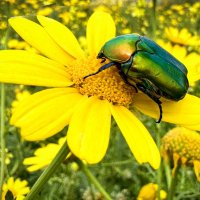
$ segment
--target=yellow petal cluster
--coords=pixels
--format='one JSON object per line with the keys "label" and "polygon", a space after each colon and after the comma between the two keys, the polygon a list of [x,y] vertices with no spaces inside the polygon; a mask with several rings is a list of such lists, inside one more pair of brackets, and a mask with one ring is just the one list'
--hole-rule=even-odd
{"label": "yellow petal cluster", "polygon": [[42,169],[50,164],[50,163],[54,158],[60,149],[64,142],[65,142],[66,138],[60,138],[58,142],[59,143],[50,143],[45,146],[39,148],[34,152],[34,156],[30,157],[24,159],[23,164],[27,166],[27,170],[31,172],[36,171],[40,169]]}
{"label": "yellow petal cluster", "polygon": [[[138,200],[158,200],[157,196],[158,186],[157,184],[153,183],[149,183],[145,185],[140,189],[137,199]],[[160,190],[160,200],[162,200],[166,199],[167,194],[164,190]]]}
{"label": "yellow petal cluster", "polygon": [[196,175],[199,181],[200,181],[200,170],[199,166],[200,162],[200,136],[197,132],[181,127],[176,127],[168,132],[162,139],[162,153],[163,157],[167,160],[174,160],[174,166],[176,167],[179,161],[180,160],[182,164],[190,165],[193,164]]}
{"label": "yellow petal cluster", "polygon": [[26,194],[29,193],[30,189],[27,185],[28,185],[28,182],[25,180],[15,179],[12,177],[10,177],[7,181],[7,182],[3,184],[3,187],[2,200],[7,200],[6,196],[8,192],[11,192],[12,193],[13,199],[19,200],[23,200],[24,199]]}
{"label": "yellow petal cluster", "polygon": [[197,45],[195,44],[199,43],[199,37],[195,36],[194,36],[185,28],[184,28],[180,30],[176,29],[178,28],[168,27],[170,28],[166,28],[165,31],[166,37],[171,41],[176,44],[185,45]]}

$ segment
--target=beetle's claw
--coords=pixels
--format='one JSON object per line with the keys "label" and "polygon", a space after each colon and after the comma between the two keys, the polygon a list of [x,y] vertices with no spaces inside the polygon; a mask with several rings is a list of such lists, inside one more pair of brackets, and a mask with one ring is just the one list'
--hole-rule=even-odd
{"label": "beetle's claw", "polygon": [[159,105],[160,115],[158,121],[156,121],[156,123],[160,123],[162,119],[162,109],[161,102],[157,102],[158,107]]}
{"label": "beetle's claw", "polygon": [[100,58],[102,59],[101,62],[102,63],[103,63],[107,60],[106,59],[105,57]]}

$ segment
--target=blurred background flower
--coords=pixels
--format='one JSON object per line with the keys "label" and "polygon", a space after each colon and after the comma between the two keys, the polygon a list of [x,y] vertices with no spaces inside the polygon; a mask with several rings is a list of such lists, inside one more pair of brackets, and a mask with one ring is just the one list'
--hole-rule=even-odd
{"label": "blurred background flower", "polygon": [[143,186],[142,187],[139,192],[137,199],[138,200],[156,200],[160,199],[161,200],[165,200],[167,196],[167,194],[164,190],[160,190],[159,193],[160,193],[160,197],[157,197],[158,189],[158,185],[154,183],[149,183]]}
{"label": "blurred background flower", "polygon": [[28,186],[28,182],[25,180],[20,180],[19,178],[15,179],[12,177],[10,177],[7,181],[7,182],[3,184],[3,187],[2,200],[14,199],[18,200],[22,200],[24,199],[26,194],[30,191],[30,188]]}
{"label": "blurred background flower", "polygon": [[34,156],[30,157],[24,159],[23,164],[26,165],[27,165],[27,170],[31,172],[36,171],[40,169],[42,169],[50,164],[50,163],[56,155],[65,141],[66,141],[66,138],[60,138],[58,142],[59,143],[50,143],[44,146],[39,148],[34,152]]}
{"label": "blurred background flower", "polygon": [[200,45],[199,41],[200,39],[198,36],[194,36],[185,28],[184,28],[180,30],[177,30],[179,29],[172,27],[168,27],[170,28],[165,28],[165,32],[166,38],[170,41],[175,44],[182,45],[187,45],[185,46],[189,45],[191,46],[196,45]]}
{"label": "blurred background flower", "polygon": [[200,180],[200,137],[199,133],[196,132],[182,127],[176,127],[168,132],[162,139],[161,154],[162,152],[163,157],[168,163],[172,163],[173,161],[173,170],[174,172],[178,166],[179,168],[179,165],[188,166],[192,166],[194,167],[194,171],[199,182]]}

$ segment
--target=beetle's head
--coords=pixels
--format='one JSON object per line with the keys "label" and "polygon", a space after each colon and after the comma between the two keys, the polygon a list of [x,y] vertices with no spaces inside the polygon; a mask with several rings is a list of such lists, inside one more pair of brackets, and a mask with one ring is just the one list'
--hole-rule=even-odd
{"label": "beetle's head", "polygon": [[136,50],[136,43],[138,39],[138,35],[134,34],[130,34],[126,35],[122,35],[114,38],[106,42],[101,49],[97,57],[98,58],[103,60],[101,61],[105,61],[105,59],[110,59],[108,60],[113,61],[119,63],[124,63],[128,61]]}
{"label": "beetle's head", "polygon": [[106,58],[102,50],[98,53],[97,58],[100,59],[105,59]]}

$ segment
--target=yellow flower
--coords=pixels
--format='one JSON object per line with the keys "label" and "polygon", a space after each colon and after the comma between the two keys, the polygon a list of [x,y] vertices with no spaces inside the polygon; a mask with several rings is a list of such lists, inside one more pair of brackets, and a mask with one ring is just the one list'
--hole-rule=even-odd
{"label": "yellow flower", "polygon": [[[0,81],[2,82],[49,87],[51,88],[43,90],[32,95],[21,102],[16,108],[11,119],[11,123],[16,126],[21,128],[21,135],[27,140],[38,140],[47,138],[61,131],[65,126],[69,125],[67,136],[67,142],[72,153],[81,159],[89,163],[97,163],[104,157],[109,143],[111,120],[112,114],[136,159],[140,163],[149,162],[153,168],[159,168],[160,158],[159,152],[151,136],[145,127],[129,109],[132,104],[141,111],[157,119],[159,115],[158,105],[145,95],[140,93],[135,93],[134,88],[128,85],[123,81],[116,68],[112,67],[96,75],[84,80],[83,77],[97,70],[102,65],[96,56],[104,43],[115,36],[115,26],[113,20],[109,14],[100,11],[94,13],[90,18],[87,25],[86,35],[89,56],[82,50],[77,40],[73,34],[67,27],[52,19],[42,16],[37,17],[41,25],[22,17],[11,18],[9,22],[11,25],[24,40],[39,51],[43,56],[21,50],[8,50],[0,51]],[[187,94],[185,98],[178,102],[174,102],[162,99],[163,115],[163,121],[186,125],[195,126],[200,123],[200,102],[199,98]]]}
{"label": "yellow flower", "polygon": [[189,31],[185,28],[184,28],[180,30],[176,29],[178,28],[168,27],[170,28],[165,28],[165,33],[167,38],[172,42],[176,44],[185,45],[195,45],[199,44],[199,38],[196,36],[192,36],[191,32],[190,34]]}
{"label": "yellow flower", "polygon": [[43,147],[39,148],[34,152],[34,156],[33,157],[25,158],[23,162],[24,165],[31,165],[26,169],[31,172],[36,171],[45,167],[48,166],[53,159],[56,155],[65,141],[67,139],[65,138],[60,138],[58,142],[58,144],[54,143],[50,143],[47,145]]}
{"label": "yellow flower", "polygon": [[188,77],[190,86],[192,86],[194,85],[196,81],[200,79],[200,54],[194,52],[187,54],[187,50],[183,46],[177,45],[172,45],[172,44],[168,42],[168,43],[163,42],[162,40],[158,40],[159,45],[163,47],[163,48],[169,52],[186,66],[188,70]]}
{"label": "yellow flower", "polygon": [[162,154],[164,158],[167,162],[171,160],[175,161],[174,162],[174,172],[177,167],[180,161],[182,165],[191,165],[191,163],[194,167],[194,170],[197,177],[198,181],[200,181],[200,135],[196,132],[182,127],[178,127],[169,131],[162,139]]}
{"label": "yellow flower", "polygon": [[[139,192],[137,199],[138,200],[155,200],[159,199],[157,197],[158,185],[153,183],[149,183],[145,185],[144,185]],[[167,194],[166,193],[164,190],[160,190],[160,200],[162,200],[166,199]]]}
{"label": "yellow flower", "polygon": [[12,193],[12,197],[10,199],[22,200],[24,199],[26,194],[28,194],[30,190],[28,186],[27,187],[28,183],[26,180],[21,181],[19,178],[15,180],[13,179],[15,178],[11,177],[7,180],[7,182],[3,184],[3,187],[2,200],[6,200],[8,196],[9,195],[11,195],[7,192],[11,192]]}
{"label": "yellow flower", "polygon": [[0,31],[2,29],[6,29],[7,27],[7,23],[4,21],[0,21]]}
{"label": "yellow flower", "polygon": [[[5,156],[5,164],[8,165],[10,164],[12,157],[13,159],[13,154],[9,152],[7,148],[5,150],[6,155]],[[1,149],[0,148],[0,158],[2,153]]]}
{"label": "yellow flower", "polygon": [[43,8],[38,11],[37,10],[37,15],[41,15],[46,16],[50,15],[53,11],[53,9],[49,7],[44,7],[46,8]]}

